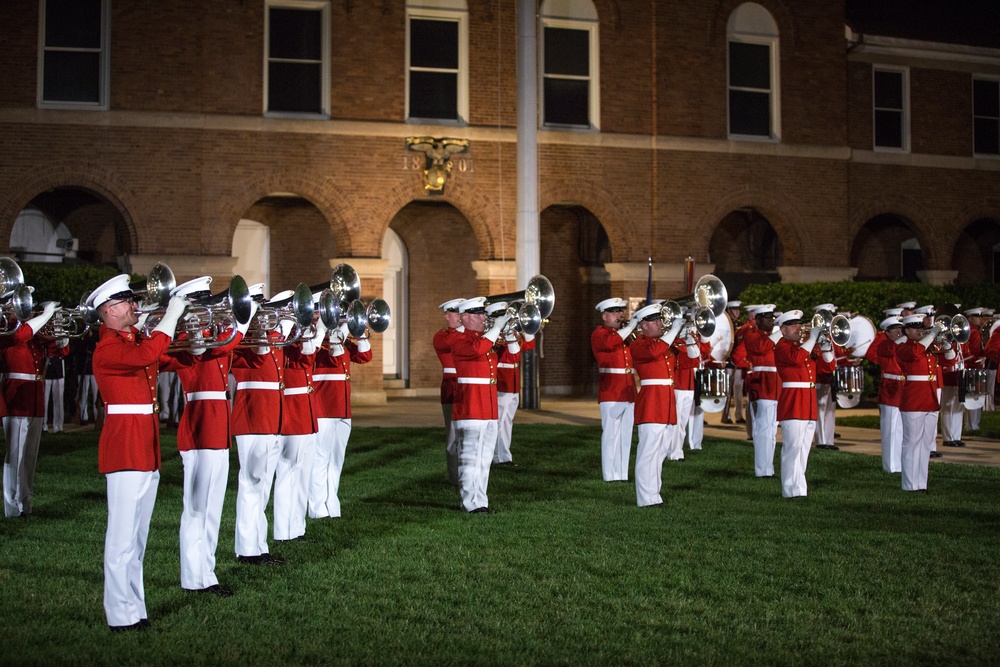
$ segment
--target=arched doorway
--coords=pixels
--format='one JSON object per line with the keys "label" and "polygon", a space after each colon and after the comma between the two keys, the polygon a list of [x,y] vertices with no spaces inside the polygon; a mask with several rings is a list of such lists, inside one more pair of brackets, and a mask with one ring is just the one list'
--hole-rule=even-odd
{"label": "arched doorway", "polygon": [[874,217],[865,223],[855,237],[851,252],[851,265],[858,268],[856,280],[918,281],[918,272],[924,269],[923,252],[911,224],[903,217],[893,214],[883,214]]}
{"label": "arched doorway", "polygon": [[234,273],[244,278],[248,285],[263,283],[265,293],[270,295],[270,227],[255,220],[241,219],[234,233],[232,254],[237,260]]}
{"label": "arched doorway", "polygon": [[715,273],[726,285],[730,295],[739,295],[747,285],[762,283],[775,282],[780,280],[777,268],[783,264],[783,248],[780,238],[768,218],[755,208],[749,207],[732,211],[724,217],[716,228],[709,243],[709,261],[715,265]]}
{"label": "arched doorway", "polygon": [[383,375],[388,378],[402,380],[404,387],[409,379],[408,346],[404,343],[408,340],[409,318],[408,287],[408,260],[407,249],[401,238],[393,229],[388,228],[383,239],[382,256],[387,262],[385,276],[383,282],[383,298],[390,307],[392,325],[383,334]]}
{"label": "arched doorway", "polygon": [[1000,283],[1000,223],[994,219],[985,218],[974,221],[963,230],[957,241],[953,252],[951,268],[958,271],[957,283]]}

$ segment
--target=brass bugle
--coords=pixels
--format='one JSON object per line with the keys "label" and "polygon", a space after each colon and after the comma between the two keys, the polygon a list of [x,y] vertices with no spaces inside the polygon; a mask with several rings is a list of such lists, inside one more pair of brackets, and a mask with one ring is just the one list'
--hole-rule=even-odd
{"label": "brass bugle", "polygon": [[252,306],[248,288],[244,279],[238,275],[234,275],[228,288],[216,294],[190,300],[191,304],[179,321],[177,333],[187,333],[186,337],[180,339],[177,335],[171,345],[172,349],[185,349],[196,346],[208,348],[225,346],[235,340],[238,324],[244,324],[249,321]]}
{"label": "brass bugle", "polygon": [[[266,303],[261,305],[247,333],[240,345],[245,347],[256,346],[265,346],[284,347],[303,339],[306,331],[312,328],[315,311],[311,288],[301,282],[295,289],[290,297],[277,302]],[[290,330],[289,335],[283,340],[272,340],[268,334],[278,330],[283,322],[288,323]]]}
{"label": "brass bugle", "polygon": [[551,282],[544,275],[536,275],[529,280],[526,289],[518,292],[487,296],[485,300],[487,304],[497,303],[503,301],[510,303],[515,302],[524,302],[533,304],[539,311],[541,319],[548,319],[554,307],[555,295]]}

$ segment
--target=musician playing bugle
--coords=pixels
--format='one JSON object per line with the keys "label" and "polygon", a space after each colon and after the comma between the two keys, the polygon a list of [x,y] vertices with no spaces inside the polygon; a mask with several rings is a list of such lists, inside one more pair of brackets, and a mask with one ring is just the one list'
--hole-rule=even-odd
{"label": "musician playing bugle", "polygon": [[597,362],[599,374],[598,385],[598,397],[602,426],[601,451],[603,481],[627,481],[634,421],[634,411],[636,396],[632,359],[627,343],[638,323],[637,318],[627,319],[625,312],[626,300],[616,297],[600,301],[595,307],[600,313],[602,323],[592,332],[591,339],[592,352]]}

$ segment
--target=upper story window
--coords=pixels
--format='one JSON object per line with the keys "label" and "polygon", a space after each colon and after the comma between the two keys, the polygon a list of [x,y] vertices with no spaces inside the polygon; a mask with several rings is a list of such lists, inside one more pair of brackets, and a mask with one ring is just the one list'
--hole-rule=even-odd
{"label": "upper story window", "polygon": [[908,70],[904,68],[894,68],[878,66],[873,69],[873,113],[874,149],[907,151],[909,147],[909,115],[908,84]]}
{"label": "upper story window", "polygon": [[38,103],[40,107],[108,109],[108,46],[109,0],[42,0],[41,9]]}
{"label": "upper story window", "polygon": [[779,36],[777,26],[771,14],[759,4],[745,3],[735,9],[729,17],[727,28],[728,88],[728,133],[730,138],[779,140],[780,136],[779,53]]}
{"label": "upper story window", "polygon": [[468,31],[466,0],[409,0],[407,4],[407,118],[413,120],[428,120],[466,123],[468,118]]}
{"label": "upper story window", "polygon": [[329,112],[330,84],[329,70],[330,38],[329,3],[325,0],[268,0],[265,21],[265,72],[264,101],[265,111],[268,115],[301,117],[327,117]]}
{"label": "upper story window", "polygon": [[973,78],[973,85],[974,153],[978,155],[1000,156],[1000,80],[995,79]]}
{"label": "upper story window", "polygon": [[542,81],[542,118],[545,126],[598,129],[600,116],[598,38],[598,16],[591,0],[545,0],[541,7]]}

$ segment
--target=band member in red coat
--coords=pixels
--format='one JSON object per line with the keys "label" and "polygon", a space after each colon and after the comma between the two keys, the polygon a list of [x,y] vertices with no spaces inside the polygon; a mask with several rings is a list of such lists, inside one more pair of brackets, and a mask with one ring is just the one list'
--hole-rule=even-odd
{"label": "band member in red coat", "polygon": [[[677,418],[676,427],[673,431],[673,438],[668,448],[667,460],[684,460],[683,446],[695,409],[695,372],[701,365],[701,351],[696,332],[689,331],[686,336],[678,338],[674,343],[677,350],[675,381],[673,385]],[[698,418],[703,419],[700,413]]]}
{"label": "band member in red coat", "polygon": [[119,275],[93,290],[88,300],[101,320],[100,339],[93,356],[93,368],[99,391],[105,405],[106,417],[99,442],[98,469],[107,479],[108,520],[104,556],[104,605],[108,624],[113,631],[140,629],[149,626],[145,604],[142,571],[148,530],[159,480],[160,460],[159,427],[156,389],[158,369],[186,306],[184,298],[172,297],[160,321],[148,338],[135,328],[138,317],[135,297],[129,288],[129,275]]}
{"label": "band member in red coat", "polygon": [[[745,373],[747,369],[745,365],[736,363],[742,358],[733,358],[732,350],[727,363],[727,373],[730,377],[730,392],[722,414],[722,424],[741,423],[745,421],[743,415]],[[752,316],[749,322],[740,323],[742,301],[737,300],[727,301],[726,310],[735,330],[733,344],[733,350],[740,343],[749,327],[753,325]]]}
{"label": "band member in red coat", "polygon": [[902,425],[899,408],[903,384],[903,376],[896,355],[897,345],[905,341],[905,335],[901,318],[897,314],[886,318],[880,324],[881,333],[877,334],[867,351],[866,358],[880,368],[880,378],[878,390],[883,471],[891,473],[901,472]]}
{"label": "band member in red coat", "polygon": [[[782,313],[775,321],[782,335],[775,348],[774,357],[781,385],[777,408],[777,418],[782,428],[781,474],[783,498],[807,496],[806,471],[810,447],[816,429],[817,409],[816,386],[816,362],[810,357],[822,330],[814,326],[805,341],[801,343],[801,329],[803,314],[801,310],[793,310]],[[822,354],[827,362],[832,361],[833,353],[828,341]]]}
{"label": "band member in red coat", "polygon": [[457,377],[451,351],[451,342],[454,336],[463,332],[464,328],[461,324],[458,306],[465,298],[455,298],[438,305],[444,315],[446,326],[434,334],[433,345],[442,367],[442,378],[440,392],[442,411],[444,418],[446,441],[446,457],[449,482],[454,486],[459,486],[458,471],[458,444],[452,421],[453,404],[458,392]]}
{"label": "band member in red coat", "polygon": [[625,309],[627,304],[622,298],[611,298],[602,301],[595,306],[601,314],[602,324],[592,332],[591,341],[592,351],[599,367],[598,399],[602,423],[601,456],[603,481],[627,481],[632,439],[636,393],[632,360],[627,342],[639,321],[634,317],[625,324]]}
{"label": "band member in red coat", "polygon": [[0,358],[3,370],[1,391],[6,411],[3,417],[3,426],[7,447],[4,463],[3,484],[5,517],[28,516],[32,510],[33,484],[45,411],[44,382],[47,357],[65,357],[69,352],[68,339],[45,341],[38,334],[51,318],[59,304],[47,301],[40,314],[22,323],[13,334],[0,338]]}
{"label": "band member in red coat", "polygon": [[462,508],[469,513],[490,513],[487,491],[491,463],[497,436],[498,404],[496,378],[497,357],[493,348],[509,316],[505,314],[495,319],[492,327],[485,332],[485,296],[462,301],[459,310],[465,331],[453,339],[452,354],[456,367],[459,393],[454,404],[452,417],[458,439],[460,492]]}
{"label": "band member in red coat", "polygon": [[677,420],[674,387],[677,351],[672,346],[683,324],[683,318],[676,318],[668,330],[664,329],[659,304],[652,304],[638,310],[633,317],[639,322],[642,334],[631,346],[632,357],[640,382],[635,414],[638,425],[638,439],[635,472],[637,505],[641,507],[662,504],[662,466],[676,429]]}
{"label": "band member in red coat", "polygon": [[[535,349],[535,336],[530,334],[521,335],[514,331],[505,334],[501,331],[501,338],[496,342],[495,351],[498,357],[497,372],[498,406],[498,435],[493,457],[493,464],[513,464],[511,448],[513,421],[519,404],[520,376],[519,364],[522,352]],[[503,301],[487,305],[487,317],[494,318],[506,312],[509,304]]]}
{"label": "band member in red coat", "polygon": [[[816,384],[816,389],[818,409],[818,414],[815,437],[817,449],[834,450],[840,449],[834,444],[835,434],[835,412],[837,407],[836,398],[833,392],[833,377],[838,364],[836,359],[845,357],[846,353],[842,347],[835,345],[833,358],[828,362],[814,354],[817,375]],[[837,313],[835,305],[831,303],[818,304],[813,309],[814,313],[824,310],[834,315]]]}
{"label": "band member in red coat", "polygon": [[351,397],[351,363],[366,364],[372,360],[371,344],[367,338],[350,340],[346,323],[332,330],[316,354],[313,378],[314,393],[313,400],[317,418],[316,451],[312,466],[309,496],[309,518],[341,517],[341,505],[338,494],[348,441],[352,430]]}
{"label": "band member in red coat", "polygon": [[773,303],[755,306],[754,313],[755,328],[745,333],[743,342],[751,370],[747,383],[749,396],[748,414],[752,415],[754,451],[754,469],[756,477],[773,477],[778,418],[777,413],[781,386],[774,356],[775,346],[781,335],[780,331],[774,328],[775,315]]}
{"label": "band member in red coat", "polygon": [[[970,308],[963,312],[970,324],[970,337],[967,343],[962,345],[964,368],[973,369],[983,369],[985,365],[985,357],[983,353],[984,343],[981,331],[986,321],[983,307]],[[979,430],[983,407],[969,407],[968,403],[964,407],[964,429],[969,430]],[[964,446],[965,442],[958,440],[958,446]]]}

